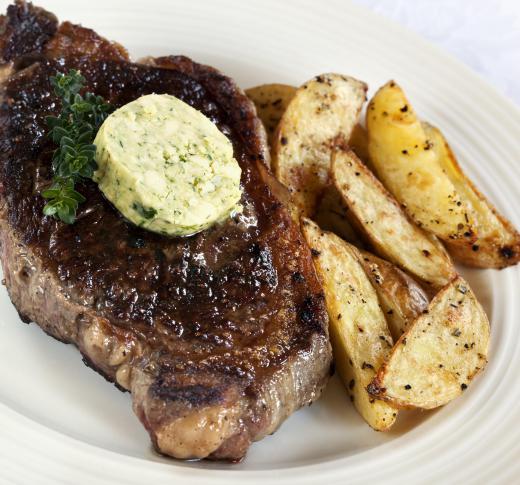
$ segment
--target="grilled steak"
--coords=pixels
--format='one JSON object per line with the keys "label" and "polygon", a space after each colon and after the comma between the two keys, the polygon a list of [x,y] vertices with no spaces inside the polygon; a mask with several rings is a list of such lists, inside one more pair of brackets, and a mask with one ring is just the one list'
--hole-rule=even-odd
{"label": "grilled steak", "polygon": [[[323,296],[309,251],[282,200],[286,194],[270,176],[264,132],[252,105],[234,82],[214,69],[181,57],[157,58],[141,64],[130,62],[123,47],[105,40],[91,30],[65,22],[60,25],[52,14],[19,0],[0,20],[1,134],[1,256],[6,286],[23,321],[34,321],[49,335],[78,347],[87,365],[132,394],[133,407],[159,452],[180,458],[240,459],[253,441],[273,432],[290,413],[318,398],[329,373],[331,358]],[[50,183],[53,146],[48,137],[45,116],[58,113],[60,106],[51,89],[49,77],[74,67],[87,78],[87,89],[101,95],[116,108],[147,93],[168,93],[176,96],[207,115],[231,140],[242,171],[244,213],[192,237],[171,239],[133,227],[105,200],[94,182],[87,181],[78,188],[88,199],[80,208],[76,223],[70,226],[41,214],[44,203],[40,193]]]}

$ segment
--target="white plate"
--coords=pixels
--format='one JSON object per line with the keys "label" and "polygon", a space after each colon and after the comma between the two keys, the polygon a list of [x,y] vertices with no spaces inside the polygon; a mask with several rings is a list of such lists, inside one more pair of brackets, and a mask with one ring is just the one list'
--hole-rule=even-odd
{"label": "white plate", "polygon": [[[392,483],[513,482],[520,475],[520,388],[517,375],[520,367],[519,304],[520,270],[513,268],[502,271],[463,271],[491,317],[493,338],[490,365],[461,398],[436,412],[403,415],[394,431],[384,434],[374,432],[355,414],[338,382],[333,381],[320,402],[293,415],[276,434],[254,445],[242,464],[182,463],[160,457],[151,450],[146,433],[131,412],[129,396],[121,393],[82,364],[77,350],[46,337],[35,325],[23,325],[2,288],[0,296],[0,477],[1,483],[183,483],[318,483],[366,483],[376,480]],[[468,172],[497,205],[519,228],[520,220],[519,112],[472,72],[405,30],[360,8],[340,1],[259,2],[219,1],[100,1],[40,0],[62,18],[80,22],[127,46],[133,56],[182,53],[221,69],[245,87],[266,82],[282,82],[298,84],[321,72],[336,71],[353,75],[369,82],[372,90],[393,77],[402,84],[421,116],[442,128]]]}

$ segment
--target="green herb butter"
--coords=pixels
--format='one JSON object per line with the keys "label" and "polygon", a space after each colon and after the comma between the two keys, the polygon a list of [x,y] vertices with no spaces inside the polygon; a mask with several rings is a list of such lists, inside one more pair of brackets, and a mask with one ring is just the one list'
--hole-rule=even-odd
{"label": "green herb butter", "polygon": [[136,225],[161,234],[173,236],[186,236],[202,231],[240,209],[239,202],[241,195],[240,182],[241,170],[233,155],[232,145],[228,138],[203,114],[173,96],[152,94],[144,96],[118,109],[105,120],[95,138],[97,169],[93,177],[104,194],[125,217]]}

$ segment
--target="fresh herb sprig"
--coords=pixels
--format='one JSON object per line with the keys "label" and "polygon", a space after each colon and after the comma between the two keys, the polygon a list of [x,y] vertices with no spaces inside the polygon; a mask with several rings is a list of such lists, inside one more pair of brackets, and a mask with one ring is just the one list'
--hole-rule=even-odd
{"label": "fresh herb sprig", "polygon": [[62,109],[59,115],[47,117],[47,123],[50,129],[50,135],[52,139],[59,147],[53,152],[52,167],[54,175],[52,185],[41,194],[48,201],[43,210],[44,214],[59,219],[68,224],[74,223],[79,204],[85,201],[85,197],[75,189],[75,184],[83,179],[90,179],[97,167],[94,157],[96,148],[92,143],[97,131],[110,112],[111,108],[102,97],[89,92],[84,95],[79,94],[85,83],[85,78],[76,70],[70,70],[67,74],[59,73],[50,79],[56,95],[61,98]]}

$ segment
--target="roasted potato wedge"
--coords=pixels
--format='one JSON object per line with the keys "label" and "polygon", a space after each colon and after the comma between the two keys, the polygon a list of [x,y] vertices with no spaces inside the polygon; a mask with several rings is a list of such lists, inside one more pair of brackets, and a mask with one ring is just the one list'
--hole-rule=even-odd
{"label": "roasted potato wedge", "polygon": [[296,87],[283,84],[265,84],[245,90],[247,96],[252,100],[256,107],[258,115],[265,127],[268,137],[269,146],[272,146],[273,138],[274,134],[279,122],[289,103],[296,93]]}
{"label": "roasted potato wedge", "polygon": [[490,331],[489,321],[484,311],[466,282],[459,276],[437,294],[428,307],[428,312],[418,317],[397,342],[390,356],[367,389],[371,395],[399,407],[407,407],[429,409],[444,405],[462,393],[476,374],[486,366]]}
{"label": "roasted potato wedge", "polygon": [[366,84],[353,78],[337,74],[323,74],[312,79],[297,90],[281,119],[273,141],[272,152],[272,164],[275,175],[291,192],[296,205],[301,209],[302,215],[312,216],[315,212],[324,189],[329,182],[331,149],[337,140],[347,141],[358,119],[362,106],[366,99]]}
{"label": "roasted potato wedge", "polygon": [[476,217],[472,208],[455,186],[438,162],[436,155],[420,121],[401,88],[392,80],[380,89],[369,102],[366,119],[368,135],[368,147],[371,162],[379,179],[403,206],[407,212],[418,225],[434,234],[444,241],[449,241],[451,246],[462,246],[470,249],[476,240],[475,223]]}
{"label": "roasted potato wedge", "polygon": [[335,185],[349,209],[347,213],[351,222],[366,238],[376,253],[413,275],[433,288],[441,288],[456,276],[456,271],[443,247],[436,238],[415,225],[407,216],[392,196],[350,149],[338,147],[333,151],[332,162],[332,174]]}
{"label": "roasted potato wedge", "polygon": [[350,245],[331,233],[321,231],[319,227],[308,219],[303,219],[302,226],[304,235],[315,256],[315,264],[324,287],[326,302],[330,320],[330,333],[337,370],[350,395],[357,410],[370,426],[377,430],[388,430],[394,422],[397,414],[396,410],[386,403],[371,398],[366,389],[381,364],[388,355],[392,345],[392,339],[374,289],[371,284]]}
{"label": "roasted potato wedge", "polygon": [[393,264],[366,251],[357,250],[358,258],[377,293],[380,304],[386,316],[388,326],[395,341],[402,335],[413,321],[427,309],[429,301],[428,296],[416,281]]}
{"label": "roasted potato wedge", "polygon": [[[246,90],[246,94],[254,103],[259,117],[265,127],[268,137],[269,146],[273,146],[273,137],[279,122],[289,103],[296,93],[297,88],[290,85],[273,83],[253,87]],[[348,144],[361,160],[367,164],[369,163],[368,146],[368,136],[365,127],[358,122],[353,129]]]}
{"label": "roasted potato wedge", "polygon": [[478,237],[472,246],[452,244],[451,240],[446,240],[446,244],[450,252],[457,261],[470,266],[485,268],[503,268],[518,263],[520,259],[520,235],[510,222],[497,212],[494,206],[478,190],[462,170],[453,152],[439,129],[423,122],[423,128],[432,145],[432,149],[436,155],[438,162],[451,181],[462,198],[473,208],[474,220]]}

